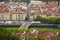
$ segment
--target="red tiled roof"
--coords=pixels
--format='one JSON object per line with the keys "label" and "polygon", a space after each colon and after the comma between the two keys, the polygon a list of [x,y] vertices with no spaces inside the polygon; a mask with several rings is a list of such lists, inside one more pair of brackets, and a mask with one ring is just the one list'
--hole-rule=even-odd
{"label": "red tiled roof", "polygon": [[41,4],[41,7],[44,8],[48,8],[50,6],[47,4]]}
{"label": "red tiled roof", "polygon": [[50,2],[48,2],[49,7],[53,7],[58,6],[58,2],[54,1]]}
{"label": "red tiled roof", "polygon": [[0,10],[0,14],[7,14],[11,12],[1,11]]}

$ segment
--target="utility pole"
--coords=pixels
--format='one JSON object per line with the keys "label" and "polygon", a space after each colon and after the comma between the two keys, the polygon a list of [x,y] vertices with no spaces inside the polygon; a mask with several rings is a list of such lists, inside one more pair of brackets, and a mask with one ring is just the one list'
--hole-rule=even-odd
{"label": "utility pole", "polygon": [[20,27],[21,28],[28,28],[32,23],[30,21],[30,6],[32,5],[30,0],[29,3],[27,0],[27,12],[26,21],[24,22],[23,23]]}
{"label": "utility pole", "polygon": [[27,14],[26,21],[31,21],[30,17],[31,15],[30,10],[30,6],[34,4],[34,2],[31,2],[35,0],[29,0],[31,1],[27,2]]}
{"label": "utility pole", "polygon": [[[12,15],[11,12],[13,11],[10,11],[10,19],[12,22]],[[10,3],[12,0],[9,0]],[[10,6],[11,6],[11,5],[10,4]]]}
{"label": "utility pole", "polygon": [[30,21],[30,5],[31,1],[30,1],[28,2],[27,3],[27,14],[26,21]]}

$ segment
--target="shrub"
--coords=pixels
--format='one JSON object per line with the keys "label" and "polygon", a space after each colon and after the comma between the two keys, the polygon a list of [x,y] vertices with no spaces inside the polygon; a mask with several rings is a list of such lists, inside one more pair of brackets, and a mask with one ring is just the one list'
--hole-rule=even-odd
{"label": "shrub", "polygon": [[6,29],[0,28],[0,40],[19,40],[19,39],[18,35],[17,37],[15,33],[10,30],[10,31]]}
{"label": "shrub", "polygon": [[45,40],[42,38],[38,38],[32,37],[34,38],[25,38],[25,40]]}
{"label": "shrub", "polygon": [[52,17],[46,18],[39,16],[37,16],[35,20],[34,18],[34,21],[41,21],[43,23],[54,24],[60,24],[60,17]]}
{"label": "shrub", "polygon": [[[60,35],[60,29],[56,29],[44,28],[37,28],[25,29],[19,29],[21,30],[14,29],[10,28],[12,29],[0,28],[0,40],[20,40],[19,36],[15,34],[18,32],[20,33],[21,32],[26,31],[27,33],[31,31],[32,30],[37,30],[41,33],[52,32],[59,32]],[[25,40],[44,40],[44,38],[39,38],[33,37],[29,38],[31,37],[26,37]]]}

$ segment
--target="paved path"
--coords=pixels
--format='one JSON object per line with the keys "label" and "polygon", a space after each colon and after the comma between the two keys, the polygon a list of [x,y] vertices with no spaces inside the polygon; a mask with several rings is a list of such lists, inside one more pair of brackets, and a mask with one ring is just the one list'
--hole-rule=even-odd
{"label": "paved path", "polygon": [[28,28],[32,23],[33,22],[26,21],[25,22],[24,21],[20,27],[21,28]]}

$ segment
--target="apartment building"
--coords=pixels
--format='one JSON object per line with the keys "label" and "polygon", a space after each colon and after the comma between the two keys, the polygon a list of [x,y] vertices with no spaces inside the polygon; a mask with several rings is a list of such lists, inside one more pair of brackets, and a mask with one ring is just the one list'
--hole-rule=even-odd
{"label": "apartment building", "polygon": [[[0,5],[0,20],[3,21],[7,20],[10,21],[8,20],[16,21],[25,20],[26,14],[26,7],[25,6],[21,7],[23,6],[19,7],[20,5],[19,6],[20,2],[19,4],[15,3],[13,3],[13,2],[9,4],[9,3],[6,4],[5,2],[1,2]],[[25,9],[24,10],[24,8],[25,8]]]}
{"label": "apartment building", "polygon": [[[21,2],[9,2],[11,3],[7,2],[0,2],[0,20],[10,20],[14,21],[18,20],[16,21],[25,20],[27,13],[26,9],[27,11],[27,3]],[[51,1],[47,3],[45,2],[39,2],[37,1],[36,3],[36,0],[34,4],[30,6],[30,18],[31,20],[35,19],[37,15],[44,16],[42,17],[53,16],[59,16],[60,12],[60,5],[58,5],[58,2],[54,1],[51,2]]]}
{"label": "apartment building", "polygon": [[56,16],[57,13],[58,15],[58,6],[59,6],[57,1],[51,1],[47,3],[41,5],[42,10],[41,11],[42,14],[46,14],[46,16]]}
{"label": "apartment building", "polygon": [[36,4],[32,5],[31,4],[30,11],[31,15],[30,13],[31,17],[30,15],[31,20],[35,19],[37,15],[41,14],[40,13],[38,5],[34,5]]}

